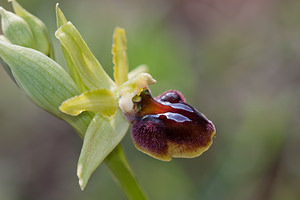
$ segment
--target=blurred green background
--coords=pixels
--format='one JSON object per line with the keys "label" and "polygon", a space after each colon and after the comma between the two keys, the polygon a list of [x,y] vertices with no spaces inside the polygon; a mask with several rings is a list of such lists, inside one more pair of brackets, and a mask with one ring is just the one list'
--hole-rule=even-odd
{"label": "blurred green background", "polygon": [[[127,32],[130,70],[140,64],[148,64],[151,73],[158,83],[150,87],[155,96],[169,89],[181,90],[188,102],[213,121],[217,129],[217,136],[211,148],[200,157],[193,159],[174,159],[170,162],[158,161],[136,150],[128,133],[122,143],[130,164],[143,188],[151,199],[160,200],[187,200],[191,199],[212,200],[218,199],[233,200],[292,200],[300,199],[300,127],[299,123],[300,113],[300,0],[281,1],[277,0],[168,0],[164,1],[112,0],[66,0],[58,2],[66,16],[79,30],[91,49],[111,76],[112,72],[111,52],[112,34],[115,26],[122,26]],[[76,167],[82,141],[67,124],[53,117],[31,103],[9,78],[0,66],[0,199],[11,200],[43,200],[64,199],[69,200],[126,199],[104,164],[99,167],[92,177],[85,191],[80,190],[76,174]],[[58,0],[19,0],[23,6],[46,23],[55,49],[56,58],[61,65],[65,66],[57,40],[54,36],[55,29],[55,5]],[[0,0],[0,5],[7,9],[12,10],[6,0]]]}

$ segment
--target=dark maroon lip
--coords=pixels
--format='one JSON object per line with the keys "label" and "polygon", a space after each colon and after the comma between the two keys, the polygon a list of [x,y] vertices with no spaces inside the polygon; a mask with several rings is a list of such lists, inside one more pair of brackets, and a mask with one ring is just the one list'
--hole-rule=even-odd
{"label": "dark maroon lip", "polygon": [[136,116],[133,123],[132,134],[133,139],[137,147],[141,150],[156,158],[164,160],[170,160],[171,153],[175,157],[190,157],[194,157],[199,155],[211,145],[212,141],[212,137],[215,133],[214,125],[202,114],[193,107],[186,103],[182,95],[175,91],[170,91],[166,92],[154,99],[149,90],[145,89],[139,96],[139,101],[134,103],[136,111]]}

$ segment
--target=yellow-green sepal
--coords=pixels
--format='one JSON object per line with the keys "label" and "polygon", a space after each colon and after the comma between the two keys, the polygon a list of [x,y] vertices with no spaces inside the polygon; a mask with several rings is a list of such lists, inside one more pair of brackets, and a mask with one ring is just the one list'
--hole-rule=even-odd
{"label": "yellow-green sepal", "polygon": [[77,172],[78,177],[80,186],[83,191],[90,177],[94,171],[101,163],[114,149],[120,142],[125,135],[129,127],[129,124],[127,120],[125,120],[120,109],[119,108],[114,116],[110,118],[103,116],[99,113],[95,115],[88,128],[85,135],[83,144],[78,163]]}
{"label": "yellow-green sepal", "polygon": [[67,20],[61,9],[59,7],[59,3],[57,3],[56,6],[56,18],[57,28],[58,28],[63,25],[67,23]]}
{"label": "yellow-green sepal", "polygon": [[71,22],[67,22],[67,23],[63,25],[57,30],[55,34],[57,38],[58,38],[70,57],[71,60],[80,76],[81,80],[88,89],[91,90],[99,88],[104,88],[115,89],[115,83],[111,79],[106,73],[96,58],[90,50],[78,31]]}
{"label": "yellow-green sepal", "polygon": [[0,7],[1,20],[2,26],[2,30],[7,39],[12,43],[15,44],[26,47],[32,48],[36,49],[36,44],[34,39],[33,34],[28,24],[24,19],[13,13],[4,9],[4,8]]}
{"label": "yellow-green sepal", "polygon": [[96,89],[89,91],[85,92],[80,95],[71,98],[63,102],[59,109],[63,112],[70,115],[74,116],[78,115],[84,111],[98,112],[103,115],[106,116],[110,116],[114,115],[118,107],[118,105],[113,93],[110,90],[106,89]]}
{"label": "yellow-green sepal", "polygon": [[27,23],[32,32],[35,41],[36,47],[35,49],[42,52],[43,53],[48,56],[50,56],[52,49],[52,48],[49,37],[48,36],[47,29],[44,23],[38,18],[30,13],[26,10],[15,0],[10,0],[12,3],[13,8],[16,14],[25,20]]}
{"label": "yellow-green sepal", "polygon": [[[82,82],[79,74],[68,52],[64,47],[62,44],[61,47],[68,69],[68,71],[70,75],[80,91],[83,92],[87,90],[87,88],[83,82]],[[61,9],[60,10],[59,5],[57,2],[56,7],[56,14],[57,28],[58,28],[67,23],[67,20]]]}
{"label": "yellow-green sepal", "polygon": [[126,51],[127,49],[127,43],[126,39],[125,30],[121,28],[117,27],[114,32],[113,39],[113,43],[112,52],[113,56],[114,72],[114,79],[116,83],[117,86],[119,86],[128,80],[128,60]]}

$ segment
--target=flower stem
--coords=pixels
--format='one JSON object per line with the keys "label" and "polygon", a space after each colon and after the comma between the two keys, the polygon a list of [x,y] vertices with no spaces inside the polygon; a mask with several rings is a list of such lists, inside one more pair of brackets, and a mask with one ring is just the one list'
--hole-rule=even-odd
{"label": "flower stem", "polygon": [[133,173],[132,172],[130,167],[127,161],[120,144],[108,155],[108,156],[105,160],[105,162],[108,167],[113,174],[115,178],[119,183],[121,187],[127,196],[129,200],[145,200],[147,199],[144,193],[138,184]]}

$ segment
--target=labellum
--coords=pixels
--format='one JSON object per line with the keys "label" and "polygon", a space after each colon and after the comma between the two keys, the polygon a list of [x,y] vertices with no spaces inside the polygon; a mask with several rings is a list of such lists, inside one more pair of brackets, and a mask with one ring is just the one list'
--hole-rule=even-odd
{"label": "labellum", "polygon": [[176,91],[168,91],[164,93],[156,98],[152,97],[150,92],[148,89],[144,89],[141,94],[137,95],[132,99],[134,103],[134,107],[136,115],[133,121],[132,133],[132,137],[136,147],[141,151],[153,157],[161,160],[168,161],[172,159],[172,157],[191,158],[199,156],[210,147],[212,143],[212,139],[215,135],[215,128],[212,122],[190,105],[186,103],[182,95]]}

